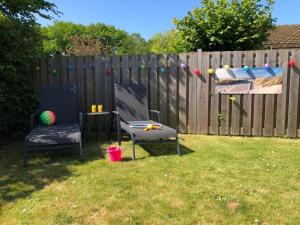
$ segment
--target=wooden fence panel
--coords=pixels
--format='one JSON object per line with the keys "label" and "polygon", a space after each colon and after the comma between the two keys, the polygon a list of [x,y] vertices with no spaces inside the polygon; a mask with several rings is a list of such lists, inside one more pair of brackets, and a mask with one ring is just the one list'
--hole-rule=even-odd
{"label": "wooden fence panel", "polygon": [[[84,56],[52,57],[38,59],[32,66],[32,78],[33,86],[36,91],[43,85],[68,84],[77,85],[78,101],[78,109],[83,112],[90,111],[91,104],[103,104],[105,110],[111,111],[114,105],[113,84],[138,83],[147,86],[150,109],[160,109],[162,122],[178,129],[182,133],[236,135],[257,136],[281,136],[298,137],[300,133],[300,90],[300,82],[298,65],[300,65],[300,58],[299,49],[281,49],[279,50],[269,50],[222,52],[201,52],[183,53],[176,55],[161,55],[121,56],[105,57],[101,56],[89,57]],[[247,65],[251,67],[262,67],[266,63],[273,67],[279,66],[283,68],[284,73],[282,94],[228,95],[214,94],[215,83],[214,74],[209,75],[208,71],[209,67],[215,70],[221,66],[228,65],[237,68]],[[296,66],[292,68],[287,68],[290,57],[296,61]],[[195,69],[200,69],[201,75],[197,77],[194,73]]]}

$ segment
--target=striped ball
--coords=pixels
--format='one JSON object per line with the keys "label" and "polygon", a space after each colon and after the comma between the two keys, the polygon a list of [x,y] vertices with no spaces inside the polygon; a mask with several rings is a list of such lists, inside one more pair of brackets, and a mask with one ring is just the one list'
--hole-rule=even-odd
{"label": "striped ball", "polygon": [[56,116],[55,116],[54,112],[50,111],[45,111],[41,113],[40,118],[41,122],[45,125],[48,125],[49,126],[54,124],[56,120]]}

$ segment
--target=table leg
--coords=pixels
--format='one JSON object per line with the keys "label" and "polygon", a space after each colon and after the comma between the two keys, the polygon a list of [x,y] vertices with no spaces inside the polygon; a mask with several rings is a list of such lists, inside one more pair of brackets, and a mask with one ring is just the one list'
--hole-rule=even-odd
{"label": "table leg", "polygon": [[98,139],[98,135],[99,123],[98,117],[96,115],[95,120],[96,118],[96,124],[95,122],[96,128],[96,139]]}
{"label": "table leg", "polygon": [[109,140],[111,138],[111,134],[113,127],[113,122],[114,124],[113,118],[114,118],[112,114],[110,114],[110,120],[109,133]]}

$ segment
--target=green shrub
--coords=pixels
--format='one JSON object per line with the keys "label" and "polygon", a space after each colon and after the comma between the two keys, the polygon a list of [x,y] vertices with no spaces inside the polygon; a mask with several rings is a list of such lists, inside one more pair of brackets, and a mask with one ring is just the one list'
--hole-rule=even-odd
{"label": "green shrub", "polygon": [[29,0],[25,1],[17,0],[2,0],[0,10],[0,54],[0,143],[8,139],[13,139],[23,134],[27,129],[28,119],[29,115],[37,106],[37,98],[33,93],[30,75],[30,67],[34,58],[38,56],[41,49],[41,42],[42,38],[39,25],[35,22],[35,14],[47,19],[52,18],[44,13],[52,12],[55,14],[59,14],[56,9],[54,4],[43,0]]}

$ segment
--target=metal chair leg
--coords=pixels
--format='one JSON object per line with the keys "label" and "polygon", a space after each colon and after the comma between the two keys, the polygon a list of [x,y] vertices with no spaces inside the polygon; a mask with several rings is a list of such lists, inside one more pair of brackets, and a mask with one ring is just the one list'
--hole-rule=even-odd
{"label": "metal chair leg", "polygon": [[120,120],[118,115],[117,120],[117,130],[118,144],[121,145],[121,141],[120,130]]}
{"label": "metal chair leg", "polygon": [[83,150],[82,145],[82,141],[81,139],[79,145],[80,157],[80,161],[83,161]]}
{"label": "metal chair leg", "polygon": [[135,161],[135,140],[134,135],[131,136],[132,140],[132,149],[133,157],[133,161]]}
{"label": "metal chair leg", "polygon": [[177,137],[176,140],[176,147],[178,156],[181,156],[180,148],[179,141],[179,137]]}

